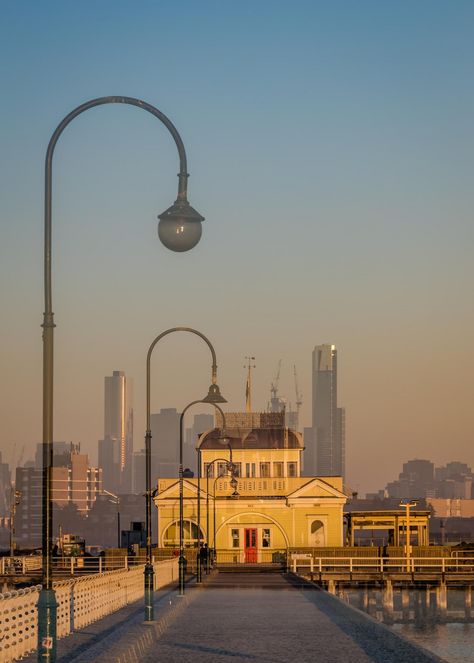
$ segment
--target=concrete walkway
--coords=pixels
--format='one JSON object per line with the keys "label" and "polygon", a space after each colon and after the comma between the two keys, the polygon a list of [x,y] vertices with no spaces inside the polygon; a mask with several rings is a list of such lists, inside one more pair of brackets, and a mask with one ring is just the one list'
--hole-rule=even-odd
{"label": "concrete walkway", "polygon": [[433,663],[441,659],[405,641],[382,625],[330,595],[292,577],[278,574],[225,574],[212,574],[203,587],[189,587],[185,597],[178,597],[175,592],[163,592],[157,597],[156,622],[153,626],[142,624],[142,605],[135,605],[119,612],[85,629],[89,634],[78,632],[59,642],[59,663],[88,663],[96,660],[102,663],[231,663],[340,663]]}

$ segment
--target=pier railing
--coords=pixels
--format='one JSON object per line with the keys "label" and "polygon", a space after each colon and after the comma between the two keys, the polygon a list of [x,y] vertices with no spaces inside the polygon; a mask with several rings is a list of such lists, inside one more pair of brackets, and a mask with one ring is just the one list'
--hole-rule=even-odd
{"label": "pier railing", "polygon": [[[143,577],[144,565],[140,564],[126,569],[114,570],[56,582],[54,584],[58,606],[57,619],[57,631],[59,639],[143,597],[144,586]],[[37,604],[41,585],[0,594],[0,662],[9,663],[17,660],[37,648]],[[177,580],[178,564],[175,558],[155,563],[155,590]]]}
{"label": "pier railing", "polygon": [[302,554],[293,553],[290,557],[290,567],[293,572],[304,572],[324,574],[350,573],[348,574],[380,573],[384,574],[405,573],[474,574],[474,557],[386,557],[314,557],[310,554]]}

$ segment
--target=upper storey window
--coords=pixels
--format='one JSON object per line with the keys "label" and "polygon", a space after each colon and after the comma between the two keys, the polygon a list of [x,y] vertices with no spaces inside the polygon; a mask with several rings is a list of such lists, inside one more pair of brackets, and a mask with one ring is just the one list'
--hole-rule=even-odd
{"label": "upper storey window", "polygon": [[270,462],[261,462],[260,465],[260,477],[267,478],[271,477],[270,476]]}

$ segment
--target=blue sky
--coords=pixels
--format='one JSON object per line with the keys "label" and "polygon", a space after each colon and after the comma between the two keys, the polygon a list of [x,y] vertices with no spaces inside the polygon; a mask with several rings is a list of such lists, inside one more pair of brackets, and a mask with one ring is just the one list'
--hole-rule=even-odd
{"label": "blue sky", "polygon": [[[197,327],[214,341],[230,410],[243,407],[245,354],[257,356],[254,402],[264,409],[279,358],[283,358],[281,393],[293,401],[292,366],[296,362],[304,395],[304,424],[310,424],[310,364],[313,345],[333,341],[340,351],[340,403],[346,405],[349,480],[362,490],[382,486],[412,456],[473,462],[473,354],[469,345],[473,330],[472,277],[474,6],[469,2],[122,2],[46,2],[3,2],[0,8],[0,78],[3,94],[0,128],[0,190],[3,380],[1,445],[8,457],[14,446],[30,446],[41,437],[42,198],[44,153],[52,131],[64,115],[85,100],[113,93],[140,97],[162,109],[178,127],[188,152],[190,202],[206,217],[201,244],[188,254],[170,254],[158,243],[155,217],[175,200],[178,164],[174,142],[157,120],[133,107],[95,108],[74,121],[59,140],[54,162],[54,308],[56,315],[56,438],[78,440],[95,456],[96,441],[102,434],[103,376],[120,368],[135,378],[136,448],[141,447],[144,355],[155,334],[182,323]],[[197,341],[176,337],[157,359],[153,407],[182,406],[207,389],[208,357]]]}

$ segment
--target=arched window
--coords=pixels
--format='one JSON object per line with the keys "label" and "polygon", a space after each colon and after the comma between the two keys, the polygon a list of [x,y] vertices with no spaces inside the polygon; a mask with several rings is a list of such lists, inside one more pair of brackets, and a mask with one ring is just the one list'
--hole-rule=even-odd
{"label": "arched window", "polygon": [[315,520],[311,522],[310,537],[310,546],[315,547],[324,547],[326,544],[324,523],[319,520]]}
{"label": "arched window", "polygon": [[[198,526],[195,522],[185,519],[183,522],[183,541],[185,547],[197,547],[198,543]],[[163,539],[163,543],[164,547],[179,547],[179,520],[169,525],[165,531]],[[201,542],[203,542],[205,537],[201,528]]]}

